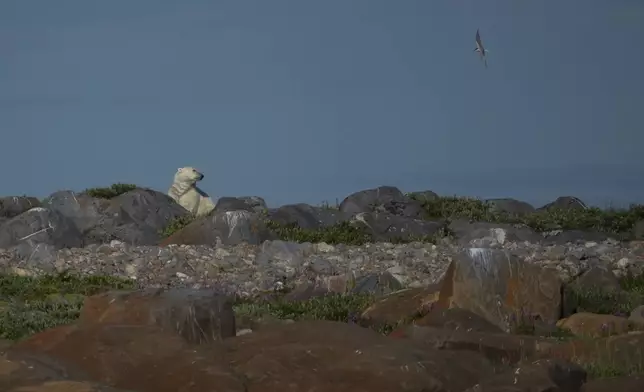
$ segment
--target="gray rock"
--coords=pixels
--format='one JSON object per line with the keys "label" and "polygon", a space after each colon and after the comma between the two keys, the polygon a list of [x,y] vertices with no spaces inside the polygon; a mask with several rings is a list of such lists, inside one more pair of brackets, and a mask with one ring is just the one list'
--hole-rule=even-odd
{"label": "gray rock", "polygon": [[258,197],[254,196],[250,196],[246,197],[222,197],[218,199],[215,208],[216,212],[221,212],[239,210],[245,210],[251,212],[255,212],[259,213],[267,210],[266,203],[263,198]]}
{"label": "gray rock", "polygon": [[0,228],[0,248],[8,248],[22,244],[23,253],[29,253],[29,249],[33,250],[39,244],[48,244],[53,246],[58,249],[62,248],[83,247],[83,242],[80,233],[71,220],[53,210],[40,207],[35,207],[5,222]]}
{"label": "gray rock", "polygon": [[390,186],[382,186],[377,188],[360,191],[352,194],[347,197],[341,202],[339,207],[340,211],[352,214],[375,212],[387,212],[392,214],[406,217],[417,218],[423,215],[422,203],[404,195],[398,188]]}
{"label": "gray rock", "polygon": [[258,245],[267,240],[274,238],[273,234],[268,230],[262,217],[258,214],[250,212],[246,210],[235,210],[231,211],[215,212],[209,215],[198,218],[163,241],[163,245],[175,244],[190,245],[208,245],[213,246],[218,244],[231,245],[246,243],[254,245]]}
{"label": "gray rock", "polygon": [[571,196],[561,196],[554,201],[543,206],[537,209],[540,211],[554,209],[577,210],[583,210],[587,209],[586,204],[578,198]]}
{"label": "gray rock", "polygon": [[305,257],[309,255],[313,250],[312,244],[308,243],[300,243],[277,240],[275,241],[267,241],[262,244],[256,260],[257,265],[262,266],[266,266],[273,263],[278,263],[293,268],[301,267],[303,265]]}
{"label": "gray rock", "polygon": [[24,196],[11,196],[0,198],[0,219],[7,219],[12,218],[21,214],[27,211],[32,208],[38,207],[42,206],[40,202],[37,198]]}
{"label": "gray rock", "polygon": [[385,212],[383,213],[360,213],[356,215],[353,221],[355,225],[364,227],[367,233],[371,235],[374,241],[418,240],[422,240],[425,237],[431,237],[437,234],[445,225],[443,222],[438,222],[415,219]]}
{"label": "gray rock", "polygon": [[268,211],[268,219],[284,225],[295,224],[303,229],[317,229],[332,226],[351,219],[352,214],[336,210],[317,207],[302,203],[287,205]]}
{"label": "gray rock", "polygon": [[536,243],[542,242],[544,237],[527,227],[518,227],[508,224],[503,224],[483,222],[469,222],[461,220],[457,220],[452,222],[449,226],[450,231],[455,235],[459,242],[464,245],[469,245],[472,241],[481,240],[495,241],[501,244],[508,242],[519,242],[526,241]]}

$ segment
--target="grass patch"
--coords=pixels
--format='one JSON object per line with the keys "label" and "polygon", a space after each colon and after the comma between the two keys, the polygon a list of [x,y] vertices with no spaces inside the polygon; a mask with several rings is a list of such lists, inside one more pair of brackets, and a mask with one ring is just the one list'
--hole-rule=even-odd
{"label": "grass patch", "polygon": [[[259,320],[264,318],[295,321],[308,320],[321,320],[341,322],[359,322],[359,316],[363,311],[376,302],[377,298],[374,294],[331,294],[300,301],[289,301],[281,299],[266,301],[243,300],[234,305],[236,317],[241,320]],[[401,324],[407,323],[418,316],[414,315],[408,319],[402,320],[394,325],[384,324],[378,324],[372,328],[385,336]]]}
{"label": "grass patch", "polygon": [[443,219],[453,220],[458,219],[513,224],[523,224],[539,232],[554,230],[582,230],[597,231],[614,234],[625,233],[630,233],[637,222],[644,219],[644,205],[632,205],[627,209],[608,209],[604,210],[594,207],[583,210],[563,209],[550,209],[523,215],[515,215],[495,210],[492,204],[477,199],[464,197],[439,197],[432,200],[420,199],[413,195],[409,195],[423,204],[426,219],[432,220]]}
{"label": "grass patch", "polygon": [[195,220],[195,216],[190,214],[183,216],[174,218],[169,221],[167,226],[162,230],[161,229],[160,235],[164,237],[168,237],[173,234],[182,229]]}
{"label": "grass patch", "polygon": [[565,300],[573,302],[579,311],[601,314],[608,314],[627,317],[633,309],[640,305],[644,305],[644,274],[636,275],[630,273],[618,280],[622,290],[616,292],[604,291],[600,289],[584,290],[579,289],[572,285],[566,295],[570,297]]}
{"label": "grass patch", "polygon": [[589,379],[597,379],[619,377],[640,375],[644,375],[644,364],[640,363],[635,363],[628,366],[619,366],[609,361],[604,362],[603,360],[591,361],[581,360],[573,358],[572,361],[580,365],[586,370]]}
{"label": "grass patch", "polygon": [[267,228],[274,232],[281,240],[286,241],[318,243],[323,242],[330,244],[362,245],[366,243],[373,242],[373,237],[363,229],[358,227],[354,227],[351,223],[346,221],[333,226],[326,227],[315,230],[309,230],[300,228],[297,224],[284,225],[270,220],[265,220]]}
{"label": "grass patch", "polygon": [[82,192],[91,197],[106,199],[111,199],[116,197],[120,195],[133,190],[137,188],[137,186],[133,184],[116,183],[109,187],[95,188],[90,188]]}
{"label": "grass patch", "polygon": [[346,322],[354,315],[361,312],[376,301],[374,296],[366,294],[353,294],[349,295],[337,294],[332,294],[299,301],[290,301],[282,299],[278,299],[270,301],[255,301],[249,300],[239,301],[235,306],[235,312],[241,316],[253,318],[260,318],[264,316],[268,316],[280,319],[303,320],[322,320]]}
{"label": "grass patch", "polygon": [[0,339],[16,340],[51,327],[70,323],[77,319],[85,297],[91,295],[106,291],[133,288],[133,283],[127,280],[111,277],[99,276],[81,277],[65,273],[54,275],[46,275],[38,277],[28,277],[13,275],[0,274]]}

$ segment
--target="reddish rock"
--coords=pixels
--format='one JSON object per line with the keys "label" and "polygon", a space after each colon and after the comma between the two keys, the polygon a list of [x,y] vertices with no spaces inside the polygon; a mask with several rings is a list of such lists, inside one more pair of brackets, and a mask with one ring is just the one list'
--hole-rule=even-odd
{"label": "reddish rock", "polygon": [[477,383],[481,378],[494,372],[494,367],[480,355],[475,353],[442,351],[420,346],[415,342],[387,338],[369,329],[350,324],[324,321],[302,321],[296,323],[266,328],[254,333],[227,340],[223,343],[230,349],[229,354],[236,371],[245,375],[249,380],[248,392],[300,392],[305,391],[328,392],[438,392],[461,391]]}
{"label": "reddish rock", "polygon": [[643,361],[644,345],[644,332],[640,331],[636,331],[625,334],[595,339],[576,339],[547,346],[539,347],[540,355],[546,358],[560,358],[569,360],[573,360],[578,363],[601,367],[605,367],[610,369],[635,370],[641,369]]}
{"label": "reddish rock", "polygon": [[77,324],[53,328],[37,334],[17,343],[8,350],[7,356],[11,361],[34,360],[40,363],[55,364],[66,369],[71,379],[87,379],[121,389],[130,389],[137,392],[246,392],[244,384],[229,368],[223,357],[223,353],[214,343],[207,345],[191,345],[175,334],[164,332],[155,327],[135,325],[87,324],[82,326]]}
{"label": "reddish rock", "polygon": [[435,309],[431,311],[423,317],[414,321],[414,325],[442,328],[456,331],[471,332],[479,332],[504,333],[500,328],[481,316],[468,310],[457,308],[451,308],[449,309]]}
{"label": "reddish rock", "polygon": [[494,333],[458,331],[440,328],[411,325],[395,331],[388,337],[405,338],[424,345],[443,350],[451,350],[463,352],[472,352],[482,354],[492,362],[499,364],[514,364],[522,360],[533,358],[540,353],[539,349],[546,345],[555,344],[543,339],[532,336],[523,336],[504,333]]}
{"label": "reddish rock", "polygon": [[612,335],[626,333],[632,329],[631,323],[627,318],[610,315],[589,313],[584,312],[573,314],[567,318],[562,319],[557,322],[557,326],[561,328],[569,331],[578,336],[589,337],[604,337]]}
{"label": "reddish rock", "polygon": [[408,323],[415,319],[420,318],[430,310],[433,304],[438,298],[440,287],[439,285],[432,285],[425,288],[416,288],[401,290],[385,296],[374,303],[362,313],[359,320],[361,325],[368,326],[395,325],[401,323]]}
{"label": "reddish rock", "polygon": [[505,331],[509,331],[538,320],[554,325],[558,319],[561,312],[561,291],[562,283],[555,270],[521,261],[507,250],[483,248],[470,248],[460,253],[451,263],[443,280],[439,298],[435,305],[437,309],[460,308],[471,311],[485,318]]}
{"label": "reddish rock", "polygon": [[235,336],[236,332],[234,313],[231,300],[227,297],[212,290],[174,289],[169,290],[157,289],[136,291],[114,291],[89,297],[85,300],[80,319],[80,323],[122,324],[129,325],[155,325],[166,331],[171,331],[185,338],[188,342],[197,343],[212,341]]}
{"label": "reddish rock", "polygon": [[490,377],[474,387],[467,389],[465,392],[578,392],[587,379],[587,375],[584,369],[573,363],[560,360],[541,360],[526,364],[519,365],[514,369],[498,375]]}

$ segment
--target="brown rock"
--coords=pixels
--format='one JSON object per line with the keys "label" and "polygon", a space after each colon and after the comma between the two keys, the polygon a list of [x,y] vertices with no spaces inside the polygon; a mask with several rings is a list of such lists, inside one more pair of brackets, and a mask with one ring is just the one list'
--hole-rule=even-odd
{"label": "brown rock", "polygon": [[523,336],[504,333],[492,333],[457,331],[440,328],[413,325],[396,330],[394,336],[398,338],[405,338],[440,350],[467,351],[483,354],[490,361],[497,364],[514,364],[525,359],[529,359],[538,355],[542,346],[553,344],[547,340],[531,336]]}
{"label": "brown rock", "polygon": [[237,372],[244,374],[249,380],[248,392],[300,392],[305,391],[328,392],[413,392],[430,391],[437,392],[460,391],[474,384],[484,376],[494,371],[493,365],[476,353],[459,353],[422,348],[415,342],[387,338],[369,329],[346,323],[323,321],[302,321],[290,324],[265,328],[257,332],[225,341],[233,364]]}
{"label": "brown rock", "polygon": [[629,320],[625,318],[611,315],[588,313],[576,313],[567,318],[562,319],[557,322],[558,327],[568,330],[577,336],[592,337],[605,337],[611,335],[627,333],[631,328]]}
{"label": "brown rock", "polygon": [[385,296],[373,304],[362,313],[359,320],[361,325],[370,326],[395,325],[399,323],[411,322],[412,319],[418,318],[427,313],[438,298],[440,287],[439,285],[432,285],[425,288],[416,288],[401,290]]}
{"label": "brown rock", "polygon": [[30,360],[12,361],[6,358],[6,356],[0,356],[0,391],[7,392],[128,392],[124,390],[117,390],[108,386],[86,381],[69,380],[70,374],[61,364],[54,361],[47,362]]}
{"label": "brown rock", "polygon": [[591,380],[582,387],[581,392],[639,392],[644,391],[644,376],[624,376],[622,377],[616,377],[603,379]]}
{"label": "brown rock", "polygon": [[97,324],[76,324],[50,329],[32,336],[16,344],[8,350],[7,356],[11,361],[35,360],[41,363],[62,363],[67,370],[78,369],[83,375],[77,372],[71,373],[72,379],[88,379],[115,387],[140,392],[238,392],[245,391],[245,386],[231,371],[223,359],[223,351],[214,343],[207,345],[190,345],[183,339],[175,334],[167,333],[153,326]]}
{"label": "brown rock", "polygon": [[413,323],[418,326],[424,326],[442,328],[456,331],[473,332],[503,333],[504,331],[481,316],[470,311],[458,308],[452,308],[448,309],[434,309],[420,319]]}
{"label": "brown rock", "polygon": [[8,390],[7,392],[135,392],[133,391],[128,391],[121,389],[117,389],[107,386],[95,383],[84,381],[49,381],[34,385],[24,386]]}
{"label": "brown rock", "polygon": [[22,386],[35,385],[48,380],[64,380],[68,375],[64,368],[39,364],[32,361],[14,361],[10,360],[4,355],[0,357],[0,390],[5,391]]}
{"label": "brown rock", "polygon": [[519,326],[539,320],[554,325],[558,319],[561,311],[561,281],[556,271],[521,261],[507,250],[483,248],[470,248],[459,254],[450,265],[443,281],[439,298],[434,307],[441,309],[456,307],[469,310],[485,318],[505,331],[509,331]]}
{"label": "brown rock", "polygon": [[261,215],[243,210],[237,210],[235,211],[214,211],[206,216],[199,217],[187,225],[161,241],[159,246],[166,246],[171,244],[186,245],[216,245],[220,240],[223,244],[230,245],[245,243],[253,245],[258,245],[265,241],[274,237],[268,229]]}
{"label": "brown rock", "polygon": [[231,300],[213,290],[175,289],[168,290],[158,289],[150,289],[138,291],[114,291],[89,297],[85,300],[79,321],[85,323],[119,324],[136,325],[155,325],[166,331],[171,331],[185,338],[188,342],[197,343],[212,341],[235,336],[236,332],[234,313]]}
{"label": "brown rock", "polygon": [[517,368],[502,374],[491,377],[474,387],[468,389],[463,392],[578,392],[586,380],[587,375],[584,369],[573,363],[560,360],[540,360],[532,363],[518,366]]}
{"label": "brown rock", "polygon": [[610,369],[617,369],[627,374],[634,370],[640,372],[644,361],[644,332],[640,331],[625,334],[595,339],[576,339],[547,346],[539,346],[540,355],[544,357],[559,358],[570,360],[574,360],[575,362],[596,367],[606,367]]}

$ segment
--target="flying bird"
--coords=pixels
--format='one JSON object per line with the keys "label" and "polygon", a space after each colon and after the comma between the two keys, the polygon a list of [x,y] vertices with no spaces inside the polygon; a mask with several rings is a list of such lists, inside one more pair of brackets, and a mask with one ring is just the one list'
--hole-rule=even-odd
{"label": "flying bird", "polygon": [[486,68],[487,68],[487,61],[486,54],[488,50],[484,48],[482,41],[480,36],[479,29],[477,29],[475,41],[476,41],[476,47],[474,51],[479,53],[481,59],[484,63]]}

